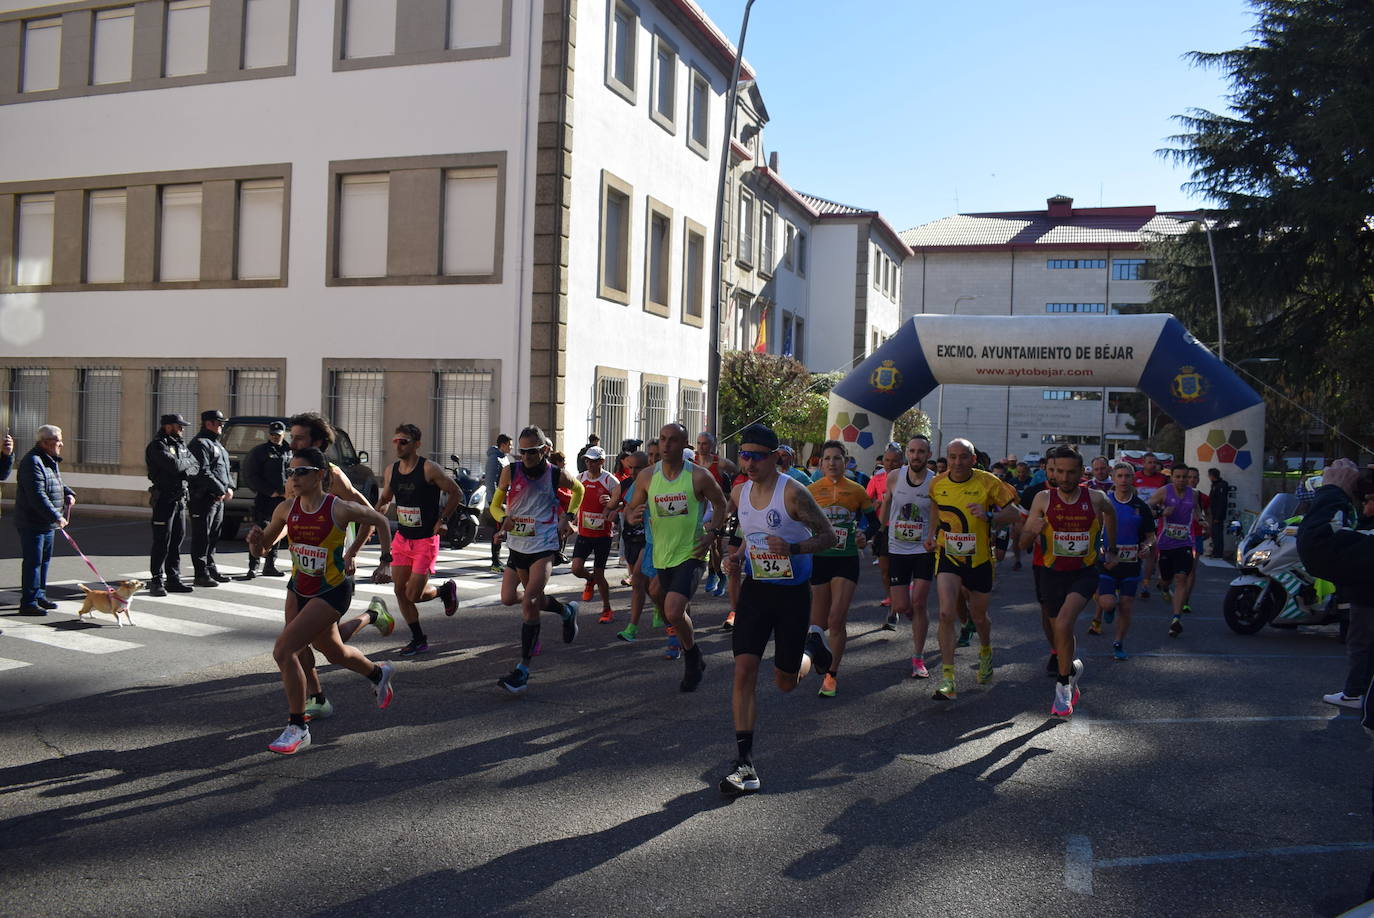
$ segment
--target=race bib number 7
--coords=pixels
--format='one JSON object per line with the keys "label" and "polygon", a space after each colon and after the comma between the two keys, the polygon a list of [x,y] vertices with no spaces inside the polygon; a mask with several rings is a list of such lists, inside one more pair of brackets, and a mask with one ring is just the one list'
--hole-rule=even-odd
{"label": "race bib number 7", "polygon": [[606,518],[603,514],[587,513],[583,513],[581,520],[582,527],[588,530],[602,530],[605,526]]}
{"label": "race bib number 7", "polygon": [[763,533],[751,533],[747,537],[751,576],[755,581],[771,581],[792,579],[793,575],[792,559],[789,553],[772,551],[767,545],[767,535]]}

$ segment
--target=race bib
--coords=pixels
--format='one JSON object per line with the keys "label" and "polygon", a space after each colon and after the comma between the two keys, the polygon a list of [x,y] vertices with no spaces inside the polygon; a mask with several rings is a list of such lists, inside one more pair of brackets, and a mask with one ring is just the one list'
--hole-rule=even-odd
{"label": "race bib", "polygon": [[606,522],[606,518],[603,514],[583,513],[581,520],[582,529],[599,531],[604,529]]}
{"label": "race bib", "polygon": [[971,556],[975,553],[977,545],[977,535],[973,533],[957,533],[945,532],[945,549],[948,554],[963,557]]}
{"label": "race bib", "polygon": [[1118,544],[1116,547],[1118,561],[1123,562],[1136,562],[1139,558],[1139,545],[1122,545]]}
{"label": "race bib", "polygon": [[422,523],[422,508],[401,506],[397,505],[397,518],[400,525],[407,527],[419,527]]}
{"label": "race bib", "polygon": [[520,537],[533,537],[536,533],[536,519],[529,517],[510,517],[511,525],[509,531],[509,535]]}
{"label": "race bib", "polygon": [[831,523],[836,533],[835,549],[844,549],[849,543],[855,528],[853,523]]}
{"label": "race bib", "polygon": [[1091,535],[1087,532],[1063,532],[1055,531],[1054,536],[1054,552],[1057,556],[1069,558],[1086,556],[1091,544]]}
{"label": "race bib", "polygon": [[688,499],[686,493],[680,493],[655,495],[654,500],[655,513],[659,518],[686,515],[688,511]]}
{"label": "race bib", "polygon": [[767,545],[767,533],[752,533],[747,536],[748,551],[752,579],[759,581],[767,581],[788,580],[793,578],[793,570],[791,557],[789,553],[772,551]]}
{"label": "race bib", "polygon": [[328,551],[326,547],[292,543],[291,550],[295,569],[299,572],[313,576],[321,575],[326,569],[328,557]]}
{"label": "race bib", "polygon": [[914,521],[900,520],[895,523],[894,534],[897,541],[908,543],[915,543],[923,541],[925,533],[924,521]]}
{"label": "race bib", "polygon": [[1172,540],[1181,541],[1188,541],[1191,534],[1189,524],[1173,523],[1166,523],[1164,530],[1164,536]]}

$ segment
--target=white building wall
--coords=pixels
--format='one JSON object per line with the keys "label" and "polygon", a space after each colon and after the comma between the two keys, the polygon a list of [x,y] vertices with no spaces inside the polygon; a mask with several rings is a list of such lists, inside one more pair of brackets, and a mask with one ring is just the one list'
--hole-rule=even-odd
{"label": "white building wall", "polygon": [[853,363],[853,343],[856,294],[856,249],[858,242],[858,225],[843,223],[829,224],[822,222],[816,224],[812,233],[808,268],[811,285],[811,317],[807,333],[807,365],[813,371],[849,370]]}

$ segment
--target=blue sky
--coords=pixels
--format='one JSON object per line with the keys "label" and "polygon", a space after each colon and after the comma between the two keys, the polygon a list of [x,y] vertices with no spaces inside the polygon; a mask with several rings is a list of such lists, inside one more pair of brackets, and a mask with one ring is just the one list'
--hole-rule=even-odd
{"label": "blue sky", "polygon": [[[1070,194],[1078,206],[1153,204],[1164,210],[1201,205],[1180,188],[1189,173],[1155,154],[1177,128],[1171,117],[1193,107],[1224,111],[1227,86],[1219,73],[1194,67],[1182,58],[1190,50],[1226,50],[1248,43],[1256,15],[1245,0],[1157,0],[1150,4],[990,0],[938,3],[927,0],[755,0],[744,55],[755,69],[772,120],[765,130],[766,149],[779,151],[781,175],[794,187],[823,197],[878,210],[899,230],[959,212],[1042,209],[1051,194]],[[737,40],[745,0],[697,0],[732,42]]]}

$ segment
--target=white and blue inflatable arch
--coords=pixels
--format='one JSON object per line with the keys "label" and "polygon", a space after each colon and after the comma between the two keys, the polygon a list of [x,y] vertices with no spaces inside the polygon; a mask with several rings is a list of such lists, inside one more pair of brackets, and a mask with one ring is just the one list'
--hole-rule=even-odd
{"label": "white and blue inflatable arch", "polygon": [[[1169,314],[1101,317],[923,315],[915,317],[835,386],[830,396],[828,431],[831,438],[843,440],[865,470],[873,467],[892,434],[892,421],[942,384],[1083,388],[1130,387],[1144,392],[1186,430],[1184,462],[1201,468],[1205,488],[1208,468],[1215,467],[1236,488],[1237,509],[1259,512],[1264,446],[1264,406],[1261,397]],[[960,435],[958,430],[945,430],[946,439]]]}

